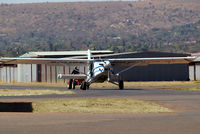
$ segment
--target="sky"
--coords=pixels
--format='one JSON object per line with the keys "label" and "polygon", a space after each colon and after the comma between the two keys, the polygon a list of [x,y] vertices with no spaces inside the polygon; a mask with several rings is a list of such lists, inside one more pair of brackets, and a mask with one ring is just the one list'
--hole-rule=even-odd
{"label": "sky", "polygon": [[84,1],[135,1],[133,0],[0,0],[0,3],[14,4],[19,3],[32,3],[47,2],[69,2]]}

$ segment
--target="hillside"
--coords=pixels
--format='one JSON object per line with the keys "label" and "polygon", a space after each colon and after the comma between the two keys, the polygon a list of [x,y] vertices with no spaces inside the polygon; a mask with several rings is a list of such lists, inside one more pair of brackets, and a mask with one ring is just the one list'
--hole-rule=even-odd
{"label": "hillside", "polygon": [[0,4],[0,56],[17,56],[29,51],[63,50],[80,50],[89,48],[94,49],[109,49],[120,52],[125,51],[145,51],[149,50],[177,52],[195,52],[200,51],[200,4],[199,0],[146,0],[148,1],[128,2],[87,2],[57,3],[23,4],[10,5],[4,4]]}

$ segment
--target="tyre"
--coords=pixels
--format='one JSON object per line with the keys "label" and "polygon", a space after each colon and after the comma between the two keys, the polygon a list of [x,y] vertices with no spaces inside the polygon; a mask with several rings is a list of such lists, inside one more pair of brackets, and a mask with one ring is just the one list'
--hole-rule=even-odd
{"label": "tyre", "polygon": [[89,90],[89,85],[86,86],[87,90]]}
{"label": "tyre", "polygon": [[124,89],[124,84],[123,80],[120,80],[119,83],[119,89]]}
{"label": "tyre", "polygon": [[86,90],[87,88],[87,83],[85,82],[83,82],[81,88],[82,86],[82,90]]}
{"label": "tyre", "polygon": [[70,79],[68,87],[68,89],[72,89],[72,84],[73,80],[71,79]]}
{"label": "tyre", "polygon": [[81,84],[80,89],[82,89],[82,85],[84,84]]}
{"label": "tyre", "polygon": [[72,88],[75,89],[76,84],[76,80],[74,79],[73,81]]}

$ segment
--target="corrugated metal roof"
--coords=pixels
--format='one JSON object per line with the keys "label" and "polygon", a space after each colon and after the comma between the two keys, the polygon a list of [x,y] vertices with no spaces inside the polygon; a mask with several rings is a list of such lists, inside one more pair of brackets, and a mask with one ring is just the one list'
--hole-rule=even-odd
{"label": "corrugated metal roof", "polygon": [[200,56],[200,53],[191,53],[192,56]]}
{"label": "corrugated metal roof", "polygon": [[[19,56],[22,57],[37,57],[52,56],[83,56],[87,55],[87,51],[45,51],[43,52],[32,52],[24,53],[26,54]],[[99,51],[91,51],[92,54],[112,54],[115,52],[107,50],[101,51],[101,50]]]}
{"label": "corrugated metal roof", "polygon": [[196,60],[195,58],[194,62],[199,62],[200,61],[200,57],[198,56],[196,56]]}

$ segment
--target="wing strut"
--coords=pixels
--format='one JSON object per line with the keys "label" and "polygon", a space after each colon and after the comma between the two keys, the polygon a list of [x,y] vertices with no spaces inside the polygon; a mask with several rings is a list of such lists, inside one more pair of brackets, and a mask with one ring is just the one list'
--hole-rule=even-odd
{"label": "wing strut", "polygon": [[136,66],[137,66],[142,63],[137,63],[129,67],[124,69],[125,70],[122,70],[119,72],[114,75],[118,75],[119,77],[120,74],[125,72]]}

